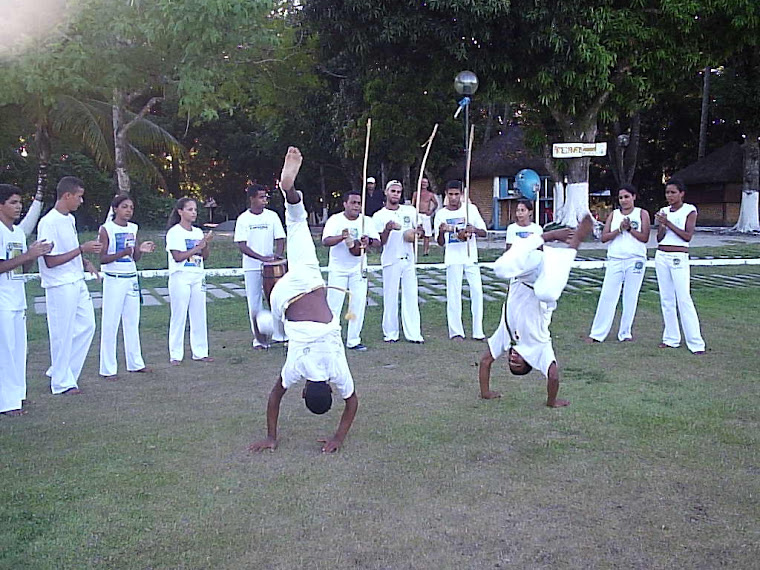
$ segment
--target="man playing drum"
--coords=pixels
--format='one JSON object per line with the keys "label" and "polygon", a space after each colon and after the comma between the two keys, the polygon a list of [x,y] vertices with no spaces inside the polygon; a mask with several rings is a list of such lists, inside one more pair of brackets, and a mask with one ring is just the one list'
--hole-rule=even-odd
{"label": "man playing drum", "polygon": [[270,304],[275,322],[283,322],[289,342],[285,364],[269,396],[267,408],[267,437],[250,445],[250,451],[274,450],[277,446],[277,426],[281,401],[288,388],[303,379],[305,384],[302,394],[308,409],[317,415],[328,411],[332,404],[332,383],[345,401],[345,407],[336,432],[331,438],[323,440],[322,451],[331,454],[339,449],[353,422],[358,408],[358,399],[354,390],[353,378],[347,364],[338,317],[333,315],[327,301],[327,289],[321,274],[301,195],[294,189],[294,182],[303,160],[298,148],[290,147],[286,155],[281,177],[281,187],[286,197],[286,215],[288,254],[290,270],[272,287]]}
{"label": "man playing drum", "polygon": [[[265,208],[269,199],[266,189],[257,183],[247,186],[246,192],[249,202],[249,208],[238,217],[235,225],[234,240],[242,254],[245,284],[251,328],[254,333],[253,348],[265,348],[256,338],[253,328],[253,323],[262,306],[262,271],[265,264],[281,261],[285,240],[285,232],[279,217],[274,211]],[[285,338],[281,326],[276,325],[273,340],[281,343]],[[266,270],[277,273],[277,267]]]}

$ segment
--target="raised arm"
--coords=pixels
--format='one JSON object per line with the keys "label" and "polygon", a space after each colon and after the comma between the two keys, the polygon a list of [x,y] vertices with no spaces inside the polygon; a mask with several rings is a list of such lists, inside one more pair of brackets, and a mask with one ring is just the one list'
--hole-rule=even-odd
{"label": "raised arm", "polygon": [[43,205],[42,199],[44,198],[39,190],[35,195],[34,199],[27,213],[18,225],[27,237],[31,235],[34,231],[41,214]]}

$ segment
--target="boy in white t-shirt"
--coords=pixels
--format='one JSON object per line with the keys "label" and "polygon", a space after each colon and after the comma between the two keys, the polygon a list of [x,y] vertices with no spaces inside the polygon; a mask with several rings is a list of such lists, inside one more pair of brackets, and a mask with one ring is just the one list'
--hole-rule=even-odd
{"label": "boy in white t-shirt", "polygon": [[29,270],[34,260],[50,251],[53,244],[37,240],[27,248],[25,234],[21,227],[13,224],[20,216],[22,206],[20,188],[6,184],[0,184],[0,360],[4,369],[0,377],[0,413],[9,416],[18,416],[24,414],[22,403],[26,398],[26,366],[27,348],[26,325],[26,301],[23,272]]}
{"label": "boy in white t-shirt", "polygon": [[398,307],[399,286],[401,290],[401,303],[402,323],[405,339],[410,342],[420,344],[424,342],[421,332],[418,292],[418,284],[415,267],[414,234],[422,237],[423,231],[421,227],[416,227],[416,209],[410,205],[401,205],[402,183],[396,180],[392,180],[386,184],[386,205],[372,217],[383,247],[381,258],[383,277],[383,315],[382,328],[385,342],[397,342],[399,338]]}
{"label": "boy in white t-shirt", "polygon": [[362,272],[362,252],[371,246],[380,247],[380,238],[371,219],[361,214],[361,194],[357,191],[349,191],[343,195],[344,211],[333,215],[326,221],[322,235],[322,244],[330,249],[328,267],[329,272],[328,287],[335,287],[328,290],[328,303],[334,315],[339,317],[344,303],[345,289],[350,292],[349,311],[355,316],[348,324],[346,347],[351,350],[362,351],[368,350],[361,342],[361,331],[363,326],[367,297],[367,277]]}
{"label": "boy in white t-shirt", "polygon": [[[525,375],[535,367],[547,377],[547,395],[546,406],[551,407],[561,407],[569,405],[569,401],[557,399],[559,387],[559,370],[553,350],[549,328],[553,311],[566,284],[580,243],[593,230],[593,222],[587,214],[575,230],[565,228],[546,232],[541,236],[535,234],[518,241],[494,263],[494,271],[499,277],[512,279],[507,300],[498,329],[488,340],[488,348],[482,356],[478,373],[481,398],[488,399],[500,398],[500,393],[490,390],[490,373],[493,362],[503,354],[507,352],[510,372],[515,375]],[[548,241],[565,241],[569,247],[542,247]]]}
{"label": "boy in white t-shirt", "polygon": [[47,374],[51,379],[51,390],[53,394],[79,394],[78,381],[95,331],[95,316],[90,294],[84,279],[84,269],[100,278],[97,270],[89,260],[83,257],[84,253],[100,253],[103,245],[98,241],[89,241],[80,245],[72,213],[83,203],[84,183],[78,178],[69,176],[61,179],[58,184],[56,205],[40,220],[38,227],[38,238],[54,244],[50,253],[40,258],[39,267],[42,286],[45,290],[48,327],[50,340],[51,364]]}
{"label": "boy in white t-shirt", "polygon": [[445,247],[444,263],[446,267],[447,295],[447,315],[449,338],[463,340],[465,335],[462,319],[462,293],[463,275],[466,276],[470,290],[472,323],[472,338],[479,340],[485,339],[482,325],[483,315],[483,296],[481,275],[478,264],[477,237],[487,236],[486,225],[474,204],[466,206],[462,204],[462,183],[454,179],[446,184],[447,205],[436,213],[434,224],[438,246]]}
{"label": "boy in white t-shirt", "polygon": [[[265,188],[257,183],[247,186],[246,192],[249,202],[249,209],[240,214],[236,221],[233,239],[242,253],[242,262],[254,348],[266,348],[256,338],[253,323],[256,315],[262,310],[263,284],[262,271],[263,263],[282,259],[286,235],[279,217],[274,211],[267,209],[269,197]],[[282,328],[276,325],[272,340],[281,343],[284,339]]]}

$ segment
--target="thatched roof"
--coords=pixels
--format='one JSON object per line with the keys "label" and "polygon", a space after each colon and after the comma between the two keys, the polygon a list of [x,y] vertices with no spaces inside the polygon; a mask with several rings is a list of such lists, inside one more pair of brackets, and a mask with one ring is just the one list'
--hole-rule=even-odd
{"label": "thatched roof", "polygon": [[[489,178],[499,176],[513,176],[522,169],[527,168],[533,169],[541,176],[549,176],[542,157],[526,149],[524,145],[524,135],[522,129],[518,126],[511,126],[506,128],[504,134],[494,137],[481,147],[474,145],[472,155],[471,178]],[[464,166],[464,158],[460,160],[445,171],[444,179],[459,179],[463,176]]]}
{"label": "thatched roof", "polygon": [[673,178],[678,178],[688,185],[699,184],[741,183],[743,179],[743,151],[739,142],[731,142],[687,167],[673,174]]}

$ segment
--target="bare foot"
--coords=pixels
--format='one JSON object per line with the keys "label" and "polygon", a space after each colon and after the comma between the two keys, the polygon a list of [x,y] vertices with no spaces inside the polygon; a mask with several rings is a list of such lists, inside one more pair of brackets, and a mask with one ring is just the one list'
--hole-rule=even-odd
{"label": "bare foot", "polygon": [[302,155],[299,149],[295,147],[289,147],[285,157],[280,180],[280,187],[286,194],[287,201],[292,204],[298,203],[300,198],[295,190],[294,183],[300,169],[303,159]]}
{"label": "bare foot", "polygon": [[461,342],[465,340],[466,339],[462,336],[456,335],[458,336],[455,336],[451,337],[451,340]]}
{"label": "bare foot", "polygon": [[598,340],[590,337],[587,337],[584,342],[587,344],[601,343],[599,342],[602,342]]}
{"label": "bare foot", "polygon": [[557,399],[552,403],[547,402],[547,407],[556,408],[561,407],[565,407],[570,405],[570,402],[567,400]]}
{"label": "bare foot", "polygon": [[171,367],[172,366],[180,366],[181,362],[182,361],[176,360],[170,360]]}
{"label": "bare foot", "polygon": [[117,375],[111,375],[109,376],[101,376],[104,380],[109,381],[118,381],[119,379]]}
{"label": "bare foot", "polygon": [[68,389],[61,393],[63,395],[78,395],[82,393],[82,392],[83,391],[76,387],[73,387]]}
{"label": "bare foot", "polygon": [[488,390],[490,391],[484,392],[486,393],[481,393],[480,398],[488,400],[501,398],[501,394],[497,392]]}
{"label": "bare foot", "polygon": [[214,362],[214,358],[210,356],[205,356],[207,357],[199,358],[200,359],[193,358],[194,361],[201,362],[205,362],[209,363]]}
{"label": "bare foot", "polygon": [[144,367],[138,370],[130,371],[130,373],[151,373],[154,371],[149,367]]}
{"label": "bare foot", "polygon": [[593,221],[590,215],[586,214],[567,243],[573,249],[577,250],[579,245],[593,230]]}
{"label": "bare foot", "polygon": [[24,415],[27,413],[26,410],[20,409],[13,409],[15,410],[10,410],[2,412],[0,412],[0,414],[7,416],[14,417],[16,417]]}

